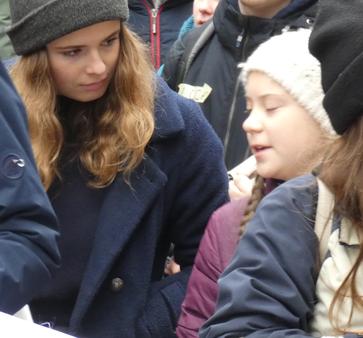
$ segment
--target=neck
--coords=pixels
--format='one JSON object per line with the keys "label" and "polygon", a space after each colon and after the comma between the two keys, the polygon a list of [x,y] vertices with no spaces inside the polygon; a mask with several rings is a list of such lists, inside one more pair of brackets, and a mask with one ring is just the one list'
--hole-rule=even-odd
{"label": "neck", "polygon": [[251,6],[247,4],[243,3],[243,1],[239,0],[238,3],[241,13],[247,16],[253,16],[263,18],[271,18],[275,16],[275,15],[289,4],[290,4],[291,0],[287,0],[278,4],[279,5],[271,6],[260,6],[262,7],[256,6]]}

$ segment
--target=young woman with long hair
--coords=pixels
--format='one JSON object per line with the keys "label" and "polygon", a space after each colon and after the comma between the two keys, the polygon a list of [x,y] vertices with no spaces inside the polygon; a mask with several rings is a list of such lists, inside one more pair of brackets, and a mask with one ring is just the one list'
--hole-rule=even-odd
{"label": "young woman with long hair", "polygon": [[[227,200],[227,183],[221,145],[197,106],[173,93],[155,74],[148,60],[146,48],[124,23],[128,15],[127,2],[118,0],[83,0],[21,1],[10,1],[12,24],[8,33],[16,51],[21,56],[12,69],[11,74],[28,111],[30,133],[39,173],[60,222],[60,248],[62,264],[54,279],[30,305],[35,321],[81,337],[172,337],[188,278],[203,230],[212,211]],[[171,243],[173,243],[175,260],[181,267],[180,273],[164,278],[164,265]]]}
{"label": "young woman with long hair", "polygon": [[[321,61],[322,83],[325,94],[323,103],[333,127],[338,136],[327,149],[320,167],[317,172],[322,184],[317,184],[317,178],[310,174],[290,181],[277,188],[261,202],[254,217],[247,225],[234,257],[219,281],[219,297],[216,311],[202,330],[201,337],[234,337],[273,338],[292,337],[296,338],[311,337],[341,337],[352,338],[363,337],[363,194],[363,157],[362,153],[363,133],[363,107],[361,91],[363,60],[362,20],[363,12],[363,3],[358,0],[345,1],[333,0],[321,0],[319,13],[310,40],[310,51]],[[331,219],[324,217],[327,240],[323,240],[324,236],[318,236],[318,225],[322,219],[320,204],[324,183],[327,189],[325,201],[329,207],[329,195],[332,202],[329,211]],[[326,243],[327,250],[320,250]]]}
{"label": "young woman with long hair", "polygon": [[[198,330],[214,311],[217,298],[217,280],[229,262],[248,221],[252,218],[262,198],[282,182],[311,171],[321,160],[322,151],[331,138],[335,135],[327,115],[322,106],[323,94],[321,86],[320,67],[319,63],[308,51],[309,29],[289,32],[273,37],[258,48],[243,65],[242,79],[245,90],[248,116],[242,124],[256,161],[255,183],[250,197],[244,197],[223,206],[214,213],[210,220],[200,246],[193,269],[177,329],[180,337],[198,336]],[[283,46],[292,46],[287,51]]]}

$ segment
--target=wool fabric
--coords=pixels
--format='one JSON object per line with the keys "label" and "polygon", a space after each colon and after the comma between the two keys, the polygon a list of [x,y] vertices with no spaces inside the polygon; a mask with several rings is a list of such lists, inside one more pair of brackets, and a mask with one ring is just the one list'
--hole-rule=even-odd
{"label": "wool fabric", "polygon": [[363,99],[361,82],[363,78],[363,41],[362,37],[363,27],[363,0],[321,0],[319,3],[320,8],[310,40],[309,47],[312,54],[321,62],[322,76],[322,84],[325,94],[323,104],[337,133],[342,134],[355,122],[357,118],[363,114]]}
{"label": "wool fabric", "polygon": [[325,110],[322,103],[324,95],[321,83],[321,70],[319,61],[309,52],[308,46],[309,38],[311,31],[307,29],[302,29],[295,31],[288,31],[272,37],[257,48],[242,66],[242,80],[245,86],[246,84],[250,71],[259,71],[264,73],[273,80],[283,87],[301,106],[307,110],[311,115],[321,126],[325,130],[331,135],[336,135],[326,111]]}
{"label": "wool fabric", "polygon": [[117,20],[126,21],[128,18],[128,8],[126,0],[20,0],[10,0],[9,3],[12,23],[7,32],[15,50],[16,54],[21,55],[28,54],[44,47],[50,42],[72,32],[90,25],[104,21],[111,20]]}

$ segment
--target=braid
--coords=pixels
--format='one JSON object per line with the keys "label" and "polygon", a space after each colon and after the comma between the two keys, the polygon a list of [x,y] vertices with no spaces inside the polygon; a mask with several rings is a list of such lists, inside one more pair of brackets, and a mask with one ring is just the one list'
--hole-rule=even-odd
{"label": "braid", "polygon": [[243,234],[246,223],[251,220],[255,213],[257,207],[264,195],[264,190],[265,186],[264,183],[264,179],[261,175],[257,175],[255,179],[255,183],[252,190],[251,196],[245,210],[243,218],[240,224],[240,236],[244,235]]}

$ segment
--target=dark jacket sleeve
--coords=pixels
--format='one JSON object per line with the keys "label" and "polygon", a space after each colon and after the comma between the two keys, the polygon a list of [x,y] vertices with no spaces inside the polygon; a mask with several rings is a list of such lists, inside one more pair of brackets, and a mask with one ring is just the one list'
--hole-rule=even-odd
{"label": "dark jacket sleeve", "polygon": [[0,136],[1,140],[0,153],[0,304],[0,311],[14,313],[36,296],[50,280],[53,271],[59,263],[59,254],[57,244],[57,222],[52,208],[38,176],[32,153],[28,135],[25,110],[4,68],[0,61]]}
{"label": "dark jacket sleeve", "polygon": [[[166,223],[169,230],[170,237],[175,246],[174,251],[175,260],[181,267],[181,272],[153,284],[153,291],[146,306],[144,318],[140,319],[147,323],[150,337],[175,337],[175,328],[185,294],[188,280],[201,237],[209,218],[213,211],[223,204],[228,201],[228,182],[223,157],[222,146],[218,138],[204,117],[198,105],[173,93],[184,115],[185,130],[182,143],[178,149],[182,162],[178,165],[176,179],[168,183],[173,186],[174,194],[171,199],[171,207],[168,214]],[[148,337],[147,332],[140,332],[137,336]]]}
{"label": "dark jacket sleeve", "polygon": [[173,44],[168,53],[163,67],[162,76],[167,83],[170,88],[178,93],[178,72],[180,71],[181,63],[183,60],[183,56],[185,48],[185,44],[184,43],[185,37],[177,39]]}

